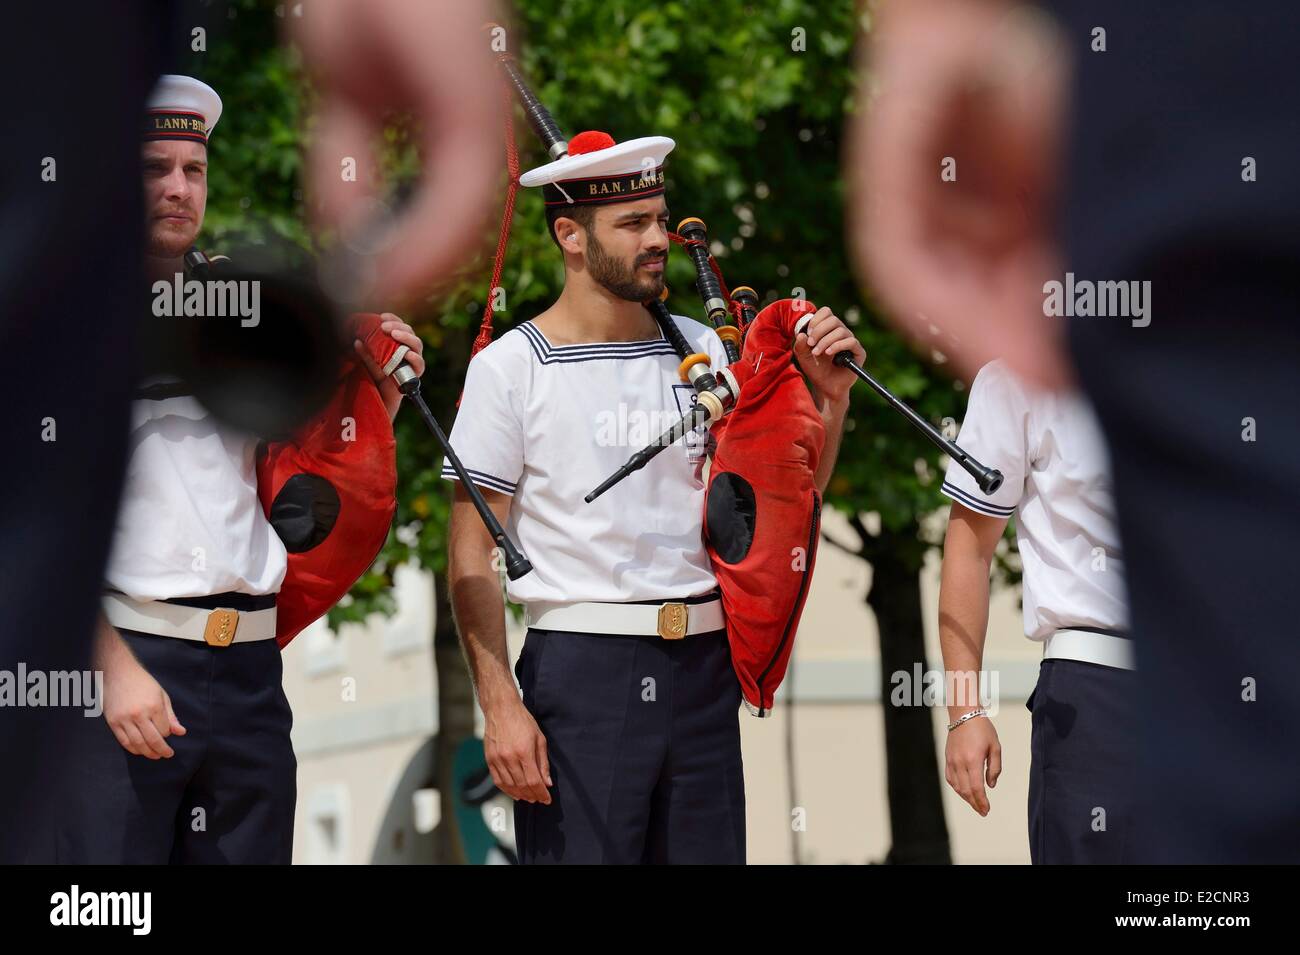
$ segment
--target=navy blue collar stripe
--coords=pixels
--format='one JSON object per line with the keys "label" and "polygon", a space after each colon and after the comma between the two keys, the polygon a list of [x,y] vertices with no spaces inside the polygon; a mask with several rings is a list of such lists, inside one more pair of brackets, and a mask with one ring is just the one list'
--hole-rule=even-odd
{"label": "navy blue collar stripe", "polygon": [[524,334],[541,364],[569,363],[581,361],[605,359],[630,359],[666,355],[677,356],[671,344],[665,340],[587,345],[561,346],[551,346],[540,332],[526,322],[515,326],[512,330],[519,330]]}

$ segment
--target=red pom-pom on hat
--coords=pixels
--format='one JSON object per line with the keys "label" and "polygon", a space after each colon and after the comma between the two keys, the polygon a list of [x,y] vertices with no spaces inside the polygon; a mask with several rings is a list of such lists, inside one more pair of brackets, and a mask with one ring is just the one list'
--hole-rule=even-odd
{"label": "red pom-pom on hat", "polygon": [[609,134],[602,131],[584,131],[575,135],[568,141],[567,148],[569,156],[585,154],[615,146],[615,141]]}

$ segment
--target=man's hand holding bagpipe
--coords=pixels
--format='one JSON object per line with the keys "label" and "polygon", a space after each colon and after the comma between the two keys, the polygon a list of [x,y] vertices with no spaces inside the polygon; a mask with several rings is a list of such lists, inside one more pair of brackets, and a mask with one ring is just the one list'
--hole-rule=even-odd
{"label": "man's hand holding bagpipe", "polygon": [[799,366],[819,399],[819,410],[825,415],[829,407],[840,409],[841,413],[847,406],[850,390],[857,378],[851,370],[834,364],[833,359],[837,353],[848,351],[859,366],[865,363],[866,351],[844,322],[825,306],[817,311],[806,329],[797,336],[794,348]]}
{"label": "man's hand holding bagpipe", "polygon": [[837,354],[848,353],[859,366],[865,361],[866,351],[842,320],[828,307],[822,307],[816,312],[804,331],[797,335],[793,350],[798,366],[805,375],[819,413],[826,427],[826,441],[814,478],[818,491],[824,494],[837,458],[852,385],[857,380],[854,371],[833,363]]}
{"label": "man's hand holding bagpipe", "polygon": [[[383,331],[400,344],[410,348],[403,359],[419,378],[427,367],[422,356],[423,342],[409,324],[393,313],[383,313],[381,327]],[[360,340],[355,340],[354,349],[359,358],[363,362],[378,386],[382,398],[391,419],[395,417],[404,397],[392,375],[384,375],[367,352]]]}

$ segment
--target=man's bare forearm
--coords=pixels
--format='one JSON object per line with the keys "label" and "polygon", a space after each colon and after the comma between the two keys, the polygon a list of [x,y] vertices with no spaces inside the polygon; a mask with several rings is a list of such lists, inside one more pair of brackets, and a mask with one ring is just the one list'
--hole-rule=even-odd
{"label": "man's bare forearm", "polygon": [[[496,575],[467,573],[457,577],[453,571],[450,591],[454,617],[481,706],[485,711],[506,693],[517,697],[516,687],[510,674],[504,616],[504,601]],[[491,558],[483,555],[484,564]]]}
{"label": "man's bare forearm", "polygon": [[820,494],[824,496],[826,488],[833,473],[841,444],[849,403],[847,397],[841,401],[832,401],[814,392],[813,398],[824,423],[826,438],[815,476],[815,481]]}
{"label": "man's bare forearm", "polygon": [[[449,563],[449,594],[456,626],[478,695],[480,706],[486,711],[506,695],[518,699],[518,693],[510,670],[505,624],[505,604],[498,573],[493,564],[492,541],[481,527],[458,526],[453,534]],[[457,514],[458,524],[467,519],[477,521],[477,515]]]}
{"label": "man's bare forearm", "polygon": [[939,639],[945,668],[956,691],[947,704],[953,719],[981,704],[978,698],[978,677],[982,667],[989,613],[990,575],[993,545],[1006,521],[983,522],[976,528],[962,520],[950,519],[943,555],[939,601]]}
{"label": "man's bare forearm", "polygon": [[981,668],[987,627],[989,596],[988,564],[964,555],[960,560],[944,559],[939,608],[939,636],[945,670],[956,677],[952,684],[958,691],[947,705],[954,718],[979,705],[978,699],[972,699],[969,692],[961,692],[978,687],[978,675]]}

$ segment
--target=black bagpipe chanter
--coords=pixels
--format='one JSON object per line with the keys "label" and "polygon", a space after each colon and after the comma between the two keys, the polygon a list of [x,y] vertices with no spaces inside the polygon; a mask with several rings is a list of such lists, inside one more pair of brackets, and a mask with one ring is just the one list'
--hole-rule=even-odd
{"label": "black bagpipe chanter", "polygon": [[[707,355],[692,352],[661,298],[645,304],[680,359],[679,377],[694,387],[696,401],[682,419],[585,496],[588,503],[645,466],[654,456],[700,427],[709,427],[714,440],[702,519],[703,537],[721,592],[732,659],[747,709],[756,716],[768,716],[786,670],[811,581],[820,534],[821,495],[814,479],[825,442],[825,427],[795,360],[793,344],[816,312],[816,306],[804,299],[779,299],[759,310],[757,293],[745,286],[729,293],[716,262],[709,253],[707,231],[701,219],[688,218],[671,235],[695,264],[697,289],[729,360],[725,368],[712,369]],[[1002,475],[977,463],[860,368],[847,353],[839,353],[833,361],[852,370],[938,446],[974,475],[987,494],[997,489]],[[498,57],[531,125],[553,160],[565,154],[565,136],[527,85],[512,57],[502,52]]]}

